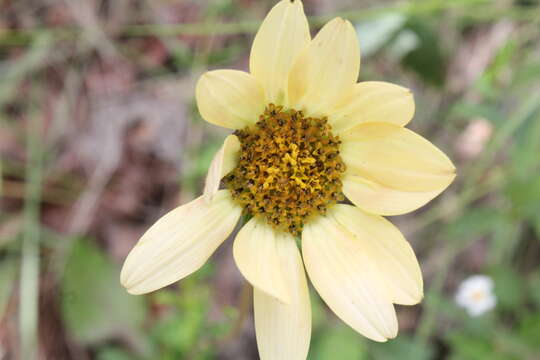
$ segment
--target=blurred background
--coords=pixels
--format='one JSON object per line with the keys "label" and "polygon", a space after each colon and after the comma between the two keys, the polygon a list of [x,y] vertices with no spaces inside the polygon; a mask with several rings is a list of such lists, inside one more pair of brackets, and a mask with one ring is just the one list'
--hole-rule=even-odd
{"label": "blurred background", "polygon": [[[251,42],[259,24],[275,1],[233,0],[0,0],[0,359],[88,359],[111,360],[140,359],[257,359],[250,293],[233,262],[229,240],[201,270],[179,283],[143,297],[129,296],[119,284],[119,267],[138,238],[160,215],[200,194],[208,164],[227,132],[201,120],[194,102],[194,83],[206,69],[231,68],[246,70]],[[385,80],[413,89],[418,111],[409,127],[431,140],[452,158],[458,169],[458,178],[446,192],[416,213],[389,219],[403,231],[417,253],[425,279],[425,300],[418,306],[397,306],[401,334],[384,345],[364,339],[346,326],[313,294],[313,335],[309,360],[540,359],[540,50],[540,2],[536,0],[438,0],[402,1],[304,0],[313,32],[335,15],[347,18],[357,26],[363,58],[360,80]],[[471,301],[496,298],[496,305],[474,311],[454,299],[462,281],[475,274],[484,274],[493,285]]]}

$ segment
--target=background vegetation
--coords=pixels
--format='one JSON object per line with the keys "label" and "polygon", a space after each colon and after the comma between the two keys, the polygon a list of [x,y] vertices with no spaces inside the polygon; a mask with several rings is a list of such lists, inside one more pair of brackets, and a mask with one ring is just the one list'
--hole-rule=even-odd
{"label": "background vegetation", "polygon": [[[0,253],[0,359],[236,359],[257,359],[249,291],[233,263],[229,241],[223,245],[207,266],[179,284],[143,297],[128,296],[119,284],[119,266],[143,231],[164,212],[200,193],[206,169],[226,132],[201,120],[193,100],[194,84],[201,72],[209,68],[247,68],[250,43],[259,23],[274,1],[235,0],[0,0],[0,150],[1,154]],[[412,214],[390,219],[403,230],[418,254],[426,284],[426,298],[420,306],[398,308],[400,336],[384,345],[372,342],[353,332],[336,318],[313,293],[313,337],[309,360],[414,359],[539,359],[540,349],[540,3],[535,0],[434,0],[400,1],[304,0],[314,32],[326,20],[339,14],[357,25],[363,57],[361,80],[387,80],[413,89],[418,110],[410,127],[441,147],[457,163],[458,179],[447,191],[428,206]],[[465,278],[478,272],[493,277],[498,304],[493,311],[472,319],[452,301],[457,285]]]}

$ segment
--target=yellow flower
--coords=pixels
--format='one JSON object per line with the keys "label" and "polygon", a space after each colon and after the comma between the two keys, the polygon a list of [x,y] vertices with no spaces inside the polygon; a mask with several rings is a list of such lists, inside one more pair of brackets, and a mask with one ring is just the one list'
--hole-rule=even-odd
{"label": "yellow flower", "polygon": [[[205,73],[198,82],[196,96],[201,115],[207,122],[235,130],[215,156],[210,167],[203,196],[168,213],[147,231],[126,259],[120,280],[131,294],[147,293],[173,283],[199,269],[221,243],[231,234],[242,214],[251,216],[234,241],[234,258],[242,274],[254,287],[255,329],[261,359],[305,359],[309,348],[311,325],[310,301],[304,266],[315,289],[338,317],[364,336],[377,341],[384,341],[397,335],[398,325],[393,304],[416,305],[423,297],[423,284],[420,268],[412,249],[398,229],[380,215],[402,214],[415,210],[441,193],[455,178],[455,169],[451,161],[427,140],[404,127],[413,117],[414,103],[411,91],[385,82],[357,82],[360,64],[360,51],[355,31],[351,23],[340,18],[332,19],[312,40],[301,0],[282,0],[270,11],[255,37],[250,56],[250,73],[233,70],[218,70]],[[301,254],[295,240],[301,236]],[[343,204],[344,196],[354,205]]]}

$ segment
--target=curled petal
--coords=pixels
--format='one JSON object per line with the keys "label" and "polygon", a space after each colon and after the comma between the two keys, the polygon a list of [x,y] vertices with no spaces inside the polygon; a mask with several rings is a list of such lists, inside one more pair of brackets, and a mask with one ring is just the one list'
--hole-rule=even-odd
{"label": "curled petal", "polygon": [[239,161],[240,143],[238,139],[235,135],[229,135],[225,140],[223,145],[215,155],[213,159],[207,174],[204,191],[204,196],[207,202],[210,202],[215,194],[218,190],[222,178],[236,167]]}

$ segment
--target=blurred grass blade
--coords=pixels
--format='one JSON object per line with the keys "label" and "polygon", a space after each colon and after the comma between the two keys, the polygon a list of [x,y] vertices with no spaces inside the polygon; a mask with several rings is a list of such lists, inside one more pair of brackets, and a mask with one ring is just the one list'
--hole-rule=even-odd
{"label": "blurred grass blade", "polygon": [[36,69],[46,64],[45,58],[48,55],[53,44],[53,39],[50,33],[44,32],[37,36],[24,56],[14,61],[0,63],[0,108],[11,99],[19,84],[27,75]]}
{"label": "blurred grass blade", "polygon": [[2,318],[6,309],[13,287],[16,278],[17,270],[16,272],[17,262],[13,259],[8,259],[3,260],[0,264],[0,318]]}
{"label": "blurred grass blade", "polygon": [[37,359],[38,302],[39,290],[39,269],[40,263],[39,252],[40,224],[40,208],[42,185],[42,163],[43,157],[41,141],[42,124],[40,114],[36,112],[31,112],[28,118],[29,122],[26,137],[26,151],[27,155],[24,211],[24,226],[22,244],[22,254],[20,284],[19,315],[19,322],[20,342],[22,359]]}

